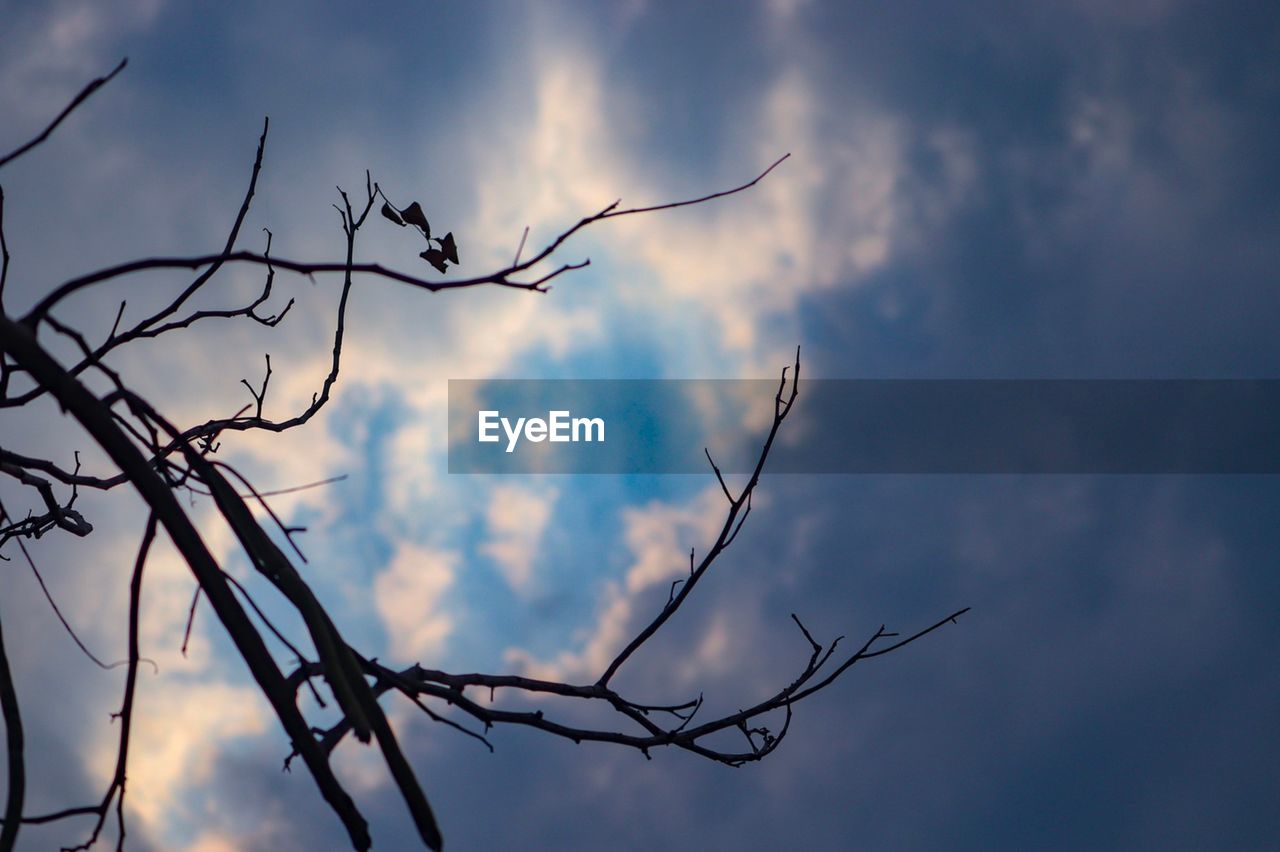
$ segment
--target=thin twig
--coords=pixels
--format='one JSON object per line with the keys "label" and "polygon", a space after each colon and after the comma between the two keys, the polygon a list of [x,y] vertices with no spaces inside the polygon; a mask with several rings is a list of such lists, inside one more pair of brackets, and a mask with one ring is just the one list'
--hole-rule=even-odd
{"label": "thin twig", "polygon": [[[30,554],[22,540],[18,539],[18,546],[36,579],[43,594],[64,629],[84,655],[100,669],[109,670],[129,664],[129,660],[120,660],[110,663],[105,663],[91,651],[87,647],[64,616],[57,604]],[[158,671],[158,665],[152,660],[147,661]]]}
{"label": "thin twig", "polygon": [[111,80],[127,66],[127,56],[109,73],[90,82],[81,91],[58,115],[43,131],[34,138],[10,153],[0,158],[0,168],[43,143],[58,126],[78,107],[101,87]]}

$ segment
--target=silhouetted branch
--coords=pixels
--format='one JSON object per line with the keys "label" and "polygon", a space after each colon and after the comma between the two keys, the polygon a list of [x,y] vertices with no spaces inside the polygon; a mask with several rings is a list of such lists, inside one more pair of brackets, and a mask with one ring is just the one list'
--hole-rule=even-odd
{"label": "silhouetted branch", "polygon": [[[0,472],[37,492],[48,511],[41,515],[29,515],[20,521],[15,520],[5,526],[0,526],[0,547],[13,537],[39,538],[53,528],[60,528],[77,536],[87,536],[94,528],[79,512],[72,508],[76,495],[74,489],[71,496],[65,504],[58,502],[49,482],[31,473],[19,464],[7,461],[0,461]],[[0,511],[0,524],[9,519],[6,512]]]}
{"label": "silhouetted branch", "polygon": [[787,153],[777,159],[761,173],[748,182],[728,190],[716,192],[689,200],[621,210],[611,210],[599,218],[610,218],[635,214],[660,211],[701,204],[713,200],[733,195],[755,186],[783,162],[792,155]]}
{"label": "silhouetted branch", "polygon": [[[3,305],[3,297],[8,275],[10,256],[4,229],[4,197],[3,188],[0,186],[0,309]],[[0,378],[0,397],[4,397],[8,374],[7,370]]]}
{"label": "silhouetted branch", "polygon": [[4,820],[0,835],[0,852],[8,852],[14,848],[20,827],[25,793],[25,768],[24,735],[19,705],[3,640],[3,630],[0,626],[0,707],[5,721],[8,771],[7,776],[8,786]]}
{"label": "silhouetted branch", "polygon": [[[676,704],[655,705],[626,698],[608,686],[614,674],[671,618],[741,529],[776,435],[798,397],[799,351],[789,384],[785,368],[775,397],[774,419],[747,484],[735,499],[711,462],[730,506],[718,535],[699,565],[692,567],[688,578],[674,582],[666,605],[615,657],[595,684],[576,685],[515,675],[452,674],[415,665],[396,672],[374,662],[364,661],[365,672],[407,694],[438,699],[478,721],[486,730],[499,723],[530,727],[580,743],[586,741],[603,742],[635,748],[648,756],[653,748],[675,746],[732,767],[760,760],[775,750],[789,731],[794,705],[826,687],[858,662],[887,654],[925,636],[966,613],[968,608],[960,609],[935,624],[887,646],[876,646],[879,641],[899,635],[886,632],[883,624],[858,650],[833,667],[829,666],[843,636],[825,646],[817,641],[794,612],[791,616],[810,648],[810,658],[797,676],[771,696],[751,706],[695,726],[690,723],[703,705],[703,696]],[[529,694],[603,702],[640,730],[636,731],[580,727],[549,719],[544,711],[514,711],[483,705],[466,696],[466,688],[504,689]],[[748,742],[748,751],[727,750],[703,742],[728,730],[738,730]],[[304,663],[288,678],[295,687],[324,672],[319,664]],[[343,719],[325,732],[324,741],[332,748],[351,728],[349,720]],[[653,713],[671,714],[680,724],[663,727],[648,717]],[[776,711],[784,715],[776,732],[760,721]]]}
{"label": "silhouetted branch", "polygon": [[311,772],[325,799],[343,822],[356,850],[370,847],[367,825],[311,738],[310,729],[296,707],[293,696],[257,632],[232,594],[222,573],[188,517],[174,497],[169,484],[145,458],[115,420],[109,408],[47,354],[24,325],[0,315],[0,349],[31,374],[78,421],[126,475],[169,534],[171,540],[191,568],[215,610]]}
{"label": "silhouetted branch", "polygon": [[623,648],[599,678],[598,684],[604,687],[633,653],[646,643],[679,608],[692,593],[698,582],[725,549],[731,544],[748,512],[750,499],[758,483],[778,431],[791,409],[798,394],[800,366],[798,347],[788,399],[783,401],[782,394],[787,385],[787,370],[783,369],[776,400],[773,421],[749,480],[736,499],[731,496],[719,472],[712,463],[730,505],[719,534],[697,568],[693,570],[669,604],[663,608],[646,627]]}
{"label": "silhouetted branch", "polygon": [[[432,279],[356,259],[357,236],[379,198],[383,217],[429,243],[419,256],[443,274],[460,260],[452,230],[435,237],[419,202],[396,208],[366,171],[364,197],[356,202],[339,186],[336,205],[345,245],[341,262],[275,258],[269,229],[262,253],[236,248],[263,166],[269,123],[264,119],[246,192],[220,252],[195,256],[143,258],[88,272],[56,286],[20,319],[2,310],[10,256],[4,237],[4,195],[0,190],[0,408],[20,409],[46,395],[79,424],[115,467],[99,476],[68,470],[54,461],[0,447],[0,473],[19,486],[35,508],[15,518],[0,504],[0,547],[16,539],[55,612],[81,649],[100,665],[61,615],[24,544],[56,529],[82,537],[93,528],[74,506],[79,487],[106,490],[128,484],[149,510],[130,582],[127,665],[115,770],[99,803],[23,817],[22,727],[12,681],[0,638],[0,695],[9,738],[9,789],[0,852],[11,847],[21,823],[42,824],[79,816],[97,817],[82,850],[97,842],[114,803],[120,849],[125,839],[124,798],[140,649],[138,633],[144,567],[161,527],[196,579],[181,650],[185,655],[199,600],[206,598],[290,740],[285,769],[299,756],[356,850],[372,845],[365,820],[333,771],[330,758],[349,732],[363,743],[376,743],[424,844],[438,850],[443,840],[430,804],[379,702],[389,692],[405,697],[431,719],[494,748],[486,734],[494,725],[518,725],[579,742],[603,742],[637,749],[647,757],[654,748],[673,746],[734,767],[762,759],[776,749],[790,729],[795,705],[828,686],[857,663],[899,649],[964,614],[967,608],[903,639],[881,627],[856,652],[836,660],[841,636],[824,645],[792,614],[810,653],[794,678],[761,702],[706,720],[703,693],[683,701],[639,700],[614,690],[613,678],[676,614],[742,530],[777,434],[799,395],[800,357],[780,374],[772,424],[750,476],[736,497],[708,451],[707,458],[727,502],[723,523],[699,562],[691,548],[688,575],[672,583],[666,603],[615,655],[593,683],[575,684],[508,674],[452,674],[414,664],[395,670],[353,648],[269,529],[273,523],[302,564],[306,563],[294,535],[265,498],[335,481],[261,491],[232,467],[212,459],[225,432],[284,432],[307,423],[327,404],[340,373],[350,295],[356,275],[397,282],[431,292],[488,285],[544,293],[551,281],[591,261],[562,261],[553,256],[577,232],[606,219],[697,205],[745,191],[758,183],[790,155],[784,155],[750,181],[733,188],[678,202],[621,209],[619,200],[565,228],[525,259],[527,227],[510,266],[456,280]],[[304,275],[341,273],[328,371],[308,406],[277,420],[264,415],[272,368],[269,354],[260,386],[243,379],[253,401],[231,415],[189,426],[172,423],[107,363],[107,356],[126,345],[185,330],[208,319],[247,320],[269,328],[279,324],[294,303],[291,298],[278,313],[266,313],[278,269]],[[54,314],[64,301],[93,287],[150,270],[190,270],[196,273],[182,289],[140,320],[127,319],[128,299],[121,299],[109,333],[98,343]],[[207,495],[253,567],[301,622],[314,649],[312,659],[260,608],[247,584],[230,577],[209,551],[179,495],[193,503]],[[255,297],[231,308],[194,310],[190,306],[223,269],[236,264],[266,268],[264,285]],[[587,727],[550,718],[543,710],[512,710],[494,701],[498,691],[542,698],[584,701],[611,710],[615,726]],[[0,167],[39,145],[72,111],[123,68],[124,64],[84,88],[43,132],[1,160]],[[304,686],[322,708],[328,705],[319,687],[326,685],[341,718],[325,729],[313,728],[297,705]],[[70,341],[78,355],[64,367],[41,340],[42,333]],[[295,668],[286,676],[267,647],[269,633],[293,655]],[[97,393],[85,383],[90,377],[104,379],[109,390]],[[488,688],[490,701],[483,704],[466,691]],[[258,521],[250,507],[256,501],[270,520]],[[70,496],[60,500],[55,488],[70,487]],[[14,378],[27,388],[10,394]]]}
{"label": "silhouetted branch", "polygon": [[[778,160],[754,179],[733,189],[686,201],[622,210],[616,209],[619,202],[615,202],[593,215],[585,217],[555,237],[539,252],[529,259],[488,274],[454,281],[433,281],[394,270],[375,263],[318,263],[289,260],[243,251],[225,251],[219,254],[185,257],[155,257],[124,263],[81,276],[62,284],[37,304],[22,320],[23,324],[33,328],[46,317],[50,310],[68,296],[93,285],[139,272],[158,269],[199,269],[206,266],[215,268],[227,263],[244,263],[274,267],[308,275],[322,273],[367,274],[435,292],[486,285],[491,285],[528,290],[543,290],[542,284],[565,271],[584,267],[588,262],[568,264],[553,272],[531,281],[520,282],[511,277],[527,271],[549,257],[572,236],[589,225],[601,220],[692,205],[737,193],[752,187],[790,155]],[[345,212],[340,209],[346,223],[350,210]],[[355,228],[364,222],[362,215]]]}
{"label": "silhouetted branch", "polygon": [[127,58],[123,58],[114,69],[105,76],[95,79],[85,86],[44,130],[35,137],[8,154],[0,158],[0,167],[4,166],[43,143],[58,126],[77,108],[100,88],[117,75],[127,64]]}
{"label": "silhouetted branch", "polygon": [[136,557],[130,586],[128,636],[129,652],[124,695],[120,711],[114,715],[119,719],[121,726],[114,772],[107,790],[98,805],[93,808],[97,818],[89,837],[84,843],[72,848],[72,852],[89,849],[95,844],[104,826],[113,801],[116,805],[118,833],[117,848],[123,849],[126,834],[123,807],[126,788],[127,765],[132,723],[132,717],[138,665],[141,659],[138,636],[143,571],[157,530],[156,516],[150,515]]}
{"label": "silhouetted branch", "polygon": [[[18,545],[21,552],[36,579],[43,594],[60,623],[76,645],[84,655],[100,669],[109,670],[128,664],[129,660],[123,660],[110,663],[105,663],[89,650],[62,613],[24,543],[19,539]],[[154,667],[158,668],[153,661],[148,660]]]}

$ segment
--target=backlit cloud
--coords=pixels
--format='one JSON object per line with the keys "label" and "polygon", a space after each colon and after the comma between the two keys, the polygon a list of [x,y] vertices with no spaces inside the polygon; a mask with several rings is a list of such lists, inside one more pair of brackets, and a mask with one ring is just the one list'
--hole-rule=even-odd
{"label": "backlit cloud", "polygon": [[540,491],[514,486],[499,485],[492,489],[486,521],[489,537],[480,547],[480,552],[494,560],[509,585],[518,593],[527,591],[533,579],[534,563],[538,555],[538,548],[553,511],[558,492],[555,488]]}
{"label": "backlit cloud", "polygon": [[376,578],[373,591],[376,608],[389,637],[391,650],[400,659],[426,662],[439,657],[454,626],[445,597],[454,582],[459,559],[455,553],[411,544],[401,544],[390,563]]}

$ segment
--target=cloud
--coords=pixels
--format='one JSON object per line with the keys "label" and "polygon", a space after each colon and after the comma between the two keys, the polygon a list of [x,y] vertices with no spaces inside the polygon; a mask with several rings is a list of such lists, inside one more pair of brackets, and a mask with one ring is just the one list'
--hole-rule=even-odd
{"label": "cloud", "polygon": [[[373,604],[400,656],[439,652],[472,617],[449,607],[464,579],[451,538],[482,528],[485,548],[513,587],[538,585],[545,510],[526,497],[442,476],[446,378],[614,369],[772,376],[807,330],[806,307],[855,332],[830,343],[834,362],[872,351],[879,369],[913,369],[923,351],[948,370],[994,351],[979,367],[1003,372],[1037,364],[998,347],[1007,335],[1044,339],[1065,365],[1100,371],[1194,364],[1238,346],[1238,360],[1213,362],[1247,375],[1266,363],[1265,335],[1211,332],[1264,325],[1273,312],[1252,266],[1273,268],[1259,235],[1271,219],[1260,90],[1266,26],[1195,42],[1235,45],[1230,55],[1183,50],[1192,31],[1163,28],[1172,3],[1086,9],[1092,27],[1065,26],[1061,12],[991,25],[988,15],[951,15],[958,38],[935,45],[899,17],[870,15],[804,34],[834,7],[771,1],[774,54],[728,39],[700,60],[730,49],[756,66],[732,84],[692,80],[716,112],[693,116],[698,157],[664,137],[656,59],[629,66],[668,11],[634,18],[632,33],[575,32],[557,20],[526,33],[522,19],[448,78],[429,56],[418,66],[453,103],[416,140],[377,101],[367,99],[368,122],[290,115],[314,141],[270,151],[266,173],[350,186],[382,142],[419,187],[438,188],[429,136],[467,153],[449,161],[466,185],[452,200],[468,271],[508,261],[526,223],[535,242],[620,196],[636,205],[726,188],[789,150],[794,157],[754,190],[709,205],[604,223],[566,245],[566,259],[596,261],[546,298],[490,289],[452,298],[360,281],[335,409],[392,386],[405,406],[374,484],[387,501],[369,535],[395,553],[373,583]],[[1001,834],[1013,777],[1025,816],[1081,777],[1101,786],[1064,804],[1106,806],[1107,781],[1134,789],[1144,824],[1184,825],[1189,838],[1251,823],[1246,797],[1270,792],[1258,731],[1277,687],[1263,672],[1257,601],[1263,600],[1271,490],[1206,531],[1186,521],[1226,492],[1206,489],[1204,504],[1138,509],[1139,501],[1102,500],[1091,490],[954,505],[960,528],[933,525],[923,499],[849,505],[827,481],[816,537],[840,540],[796,558],[778,558],[772,586],[754,585],[772,615],[791,589],[805,621],[828,636],[868,610],[915,616],[944,598],[975,604],[975,618],[942,640],[862,672],[855,703],[834,694],[806,708],[806,725],[760,773],[703,776],[568,758],[555,771],[601,771],[609,782],[595,801],[568,786],[530,795],[549,765],[512,757],[531,788],[476,782],[475,808],[509,801],[521,838],[586,837],[577,819],[590,801],[619,826],[636,825],[654,793],[680,818],[643,824],[652,835],[687,822],[681,841],[724,840],[723,825],[758,841],[818,803],[824,818],[802,821],[814,848],[843,848],[852,832],[876,846]],[[84,156],[32,181],[36,231],[15,256],[18,302],[61,274],[181,238],[212,248],[244,185],[207,157],[217,135],[129,123],[126,135],[96,134],[98,100],[58,133]],[[203,744],[148,721],[135,740],[200,768],[214,749],[233,756],[263,708],[211,656],[216,620],[202,609],[190,660],[176,655],[192,584],[187,569],[158,545],[144,608],[144,651],[162,664],[161,678],[142,672],[146,695],[181,725],[217,729]],[[687,569],[687,547],[712,538],[724,499],[713,487],[687,502],[636,505],[623,516],[625,560],[607,565],[584,633],[546,652],[508,651],[515,664],[556,677],[595,676]],[[144,4],[68,4],[17,12],[0,90],[5,114],[32,127],[116,58],[105,47],[147,23]],[[210,332],[218,346],[121,362],[134,379],[150,359],[173,418],[190,423],[214,403],[246,401],[237,378],[260,379],[262,347],[225,326]],[[308,402],[329,365],[333,280],[310,289],[273,337],[273,403],[279,412]],[[726,606],[712,585],[694,635],[664,673],[681,679],[722,666],[748,678],[737,635],[788,654],[799,640],[789,622]],[[227,449],[265,486],[298,484],[362,463],[323,419],[290,437],[228,438]],[[888,296],[868,324],[842,292],[892,279],[993,319],[988,337],[966,338],[963,316],[947,316],[900,348],[863,333],[911,308]],[[113,584],[77,583],[82,563],[62,550],[59,602],[94,649],[120,620],[130,547],[101,546]],[[131,779],[131,792],[181,802],[158,827],[171,846],[285,848],[231,834],[182,835],[182,802],[245,795],[245,772],[201,785],[184,777],[170,794],[154,767]],[[79,682],[75,703],[52,694],[35,617],[19,611],[14,651],[42,731],[100,707],[98,687]],[[318,210],[289,255],[332,258],[332,211],[305,190],[265,191],[258,198],[284,244],[280,211]],[[108,93],[114,116],[160,103],[189,116],[189,104],[164,102],[163,83],[138,60]],[[67,726],[67,749],[99,770],[118,730]],[[280,498],[284,512],[315,511],[337,524],[346,508],[333,489]],[[1136,333],[1171,312],[1194,320],[1171,328],[1169,358],[1132,364],[1160,341]],[[242,63],[241,82],[275,76],[262,57],[299,56],[288,38]],[[315,796],[305,784],[280,793],[275,765],[251,775],[256,798]],[[1079,845],[1098,845],[1126,807],[1078,820]],[[343,765],[363,793],[379,786],[366,749]],[[1171,796],[1210,805],[1224,814],[1164,820]],[[1026,296],[1050,307],[1030,322],[1009,321],[1004,308]],[[362,257],[394,260],[390,240],[370,226]],[[931,818],[904,825],[882,815],[916,801]],[[1152,28],[1126,50],[1096,44],[1137,26]],[[235,551],[220,523],[206,524],[217,554]],[[312,830],[285,807],[280,837]],[[130,312],[157,291],[141,280],[128,292]],[[350,43],[321,29],[311,36],[320,50]],[[72,444],[36,431],[30,451]],[[1212,790],[1202,781],[1205,767],[1238,786]],[[746,777],[776,794],[752,801]],[[982,289],[1005,271],[1008,290]],[[946,227],[966,202],[972,219]],[[1131,708],[1150,693],[1150,718]],[[1041,264],[1007,270],[1024,254]],[[1123,542],[1101,540],[1127,523]],[[1040,272],[1065,269],[1045,287]]]}
{"label": "cloud", "polygon": [[[129,766],[128,806],[159,836],[180,822],[180,815],[199,818],[201,796],[196,793],[209,781],[217,760],[235,739],[260,735],[268,731],[274,719],[264,698],[255,687],[186,679],[151,682],[141,677],[135,706]],[[114,743],[110,752],[99,750],[100,777],[110,777],[109,766],[114,764]]]}
{"label": "cloud", "polygon": [[[577,650],[563,650],[550,661],[538,660],[520,648],[509,648],[505,653],[505,661],[532,677],[571,682],[598,676],[629,639],[637,618],[654,614],[653,608],[662,604],[652,592],[689,573],[689,547],[708,547],[723,524],[726,510],[725,498],[718,485],[703,491],[682,505],[652,501],[640,507],[628,507],[623,510],[623,537],[632,559],[621,580],[607,583],[594,622]],[[708,639],[709,654],[715,651],[716,640]]]}
{"label": "cloud", "polygon": [[237,844],[236,839],[217,833],[206,832],[198,836],[189,848],[191,852],[235,852],[240,848]]}
{"label": "cloud", "polygon": [[444,607],[444,597],[454,583],[459,559],[457,553],[402,542],[388,567],[376,577],[374,585],[374,602],[382,623],[388,634],[392,653],[401,659],[425,660],[438,659],[442,653],[447,639],[453,630],[455,621]]}
{"label": "cloud", "polygon": [[630,255],[652,272],[658,284],[657,303],[673,301],[704,314],[722,347],[743,357],[795,342],[794,312],[805,293],[851,283],[886,263],[895,245],[901,217],[897,195],[903,172],[903,131],[887,116],[864,107],[829,130],[822,126],[830,122],[808,77],[796,68],[782,68],[768,84],[755,115],[740,128],[741,137],[753,140],[744,157],[755,169],[790,151],[791,158],[750,192],[716,204],[656,217],[635,230]]}
{"label": "cloud", "polygon": [[[733,139],[750,141],[722,146],[719,173],[699,182],[654,179],[656,151],[643,147],[638,117],[656,109],[637,81],[605,83],[601,59],[581,43],[565,44],[552,37],[536,51],[529,103],[484,103],[478,109],[515,116],[489,143],[476,146],[474,172],[481,176],[474,232],[510,236],[491,248],[490,261],[509,260],[510,245],[526,223],[534,225],[530,244],[621,196],[624,207],[672,201],[734,186],[788,151],[792,157],[759,185],[741,195],[699,206],[600,223],[567,247],[571,252],[581,239],[604,250],[595,259],[616,273],[602,309],[629,317],[629,329],[643,316],[664,364],[681,370],[730,368],[747,375],[772,374],[777,353],[799,342],[798,310],[807,295],[858,284],[903,252],[921,250],[928,235],[961,203],[977,179],[974,141],[958,127],[940,126],[922,134],[891,111],[862,98],[833,112],[827,92],[799,62],[779,62],[767,71],[759,91],[725,93],[755,105],[729,111]],[[918,177],[909,157],[917,146],[929,151],[940,164],[936,174]]]}
{"label": "cloud", "polygon": [[479,551],[495,561],[509,586],[518,594],[527,592],[534,578],[532,574],[538,548],[559,494],[557,489],[552,488],[541,491],[515,486],[500,485],[492,489],[486,520],[489,538],[479,546]]}
{"label": "cloud", "polygon": [[107,72],[121,58],[108,53],[107,45],[124,35],[147,30],[152,26],[163,5],[162,0],[113,0],[106,2],[71,1],[29,6],[25,11],[9,7],[5,11],[10,47],[18,47],[0,61],[0,97],[15,114],[10,114],[14,127],[41,117],[47,122],[76,91],[91,79]]}

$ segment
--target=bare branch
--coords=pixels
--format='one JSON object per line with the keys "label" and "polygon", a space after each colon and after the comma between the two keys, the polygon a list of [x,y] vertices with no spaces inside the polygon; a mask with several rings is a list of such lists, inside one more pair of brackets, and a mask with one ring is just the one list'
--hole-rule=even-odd
{"label": "bare branch", "polygon": [[168,487],[117,424],[105,405],[51,358],[22,324],[0,315],[0,349],[29,371],[86,429],[117,464],[146,501],[197,578],[218,615],[311,772],[326,801],[343,822],[356,849],[363,850],[371,845],[366,823],[311,738],[310,729],[293,702],[292,695],[260,637],[232,594],[217,564]]}
{"label": "bare branch", "polygon": [[[644,698],[620,694],[612,685],[616,675],[675,615],[743,529],[775,438],[798,398],[800,359],[781,373],[771,426],[747,482],[736,496],[707,449],[703,450],[728,504],[722,523],[700,561],[690,547],[688,575],[673,581],[665,604],[617,653],[593,683],[575,684],[508,674],[452,674],[414,664],[396,670],[366,656],[349,643],[269,527],[273,522],[303,564],[306,560],[293,537],[303,528],[288,526],[265,498],[334,482],[341,477],[266,492],[230,466],[213,459],[226,432],[283,432],[307,423],[327,404],[340,375],[350,295],[360,274],[434,292],[485,286],[546,293],[554,280],[591,262],[553,257],[579,231],[607,219],[702,204],[751,189],[788,158],[786,154],[745,184],[687,200],[628,209],[614,202],[566,227],[526,258],[527,226],[509,266],[456,281],[428,278],[356,259],[356,240],[378,198],[385,217],[429,240],[420,256],[443,274],[459,260],[452,232],[435,238],[418,202],[397,209],[367,171],[363,200],[338,187],[337,212],[345,242],[342,261],[276,258],[269,229],[262,253],[236,248],[263,167],[269,120],[264,120],[245,194],[219,253],[144,258],[89,272],[56,286],[19,320],[4,313],[2,300],[9,262],[0,192],[0,408],[20,408],[46,394],[77,421],[116,467],[100,477],[66,469],[53,461],[0,448],[0,473],[18,483],[35,508],[16,519],[0,504],[0,545],[15,538],[61,623],[84,652],[101,667],[60,613],[23,541],[56,530],[86,536],[93,528],[73,506],[80,487],[107,490],[127,483],[141,496],[149,512],[130,583],[127,665],[116,766],[104,796],[96,804],[23,818],[22,723],[0,638],[0,697],[8,730],[10,786],[0,850],[11,848],[21,823],[39,824],[80,816],[97,817],[82,850],[96,843],[114,805],[121,849],[126,835],[124,805],[132,716],[140,655],[138,628],[145,563],[161,526],[197,580],[181,648],[185,655],[199,601],[206,597],[290,740],[285,769],[299,756],[358,851],[371,846],[367,823],[331,768],[332,754],[348,735],[377,746],[425,845],[439,850],[443,840],[432,809],[379,701],[385,696],[406,698],[432,721],[477,740],[493,751],[487,732],[499,724],[527,727],[578,742],[602,742],[636,749],[649,758],[654,748],[675,747],[733,767],[760,760],[778,748],[790,729],[796,705],[829,685],[856,664],[901,648],[965,614],[966,608],[903,639],[881,626],[856,652],[836,657],[843,637],[820,643],[795,613],[791,616],[809,647],[790,681],[755,703],[709,719],[704,695]],[[264,416],[272,367],[269,354],[260,387],[242,379],[253,400],[229,416],[179,427],[128,386],[106,357],[122,346],[179,332],[209,319],[247,320],[269,328],[279,323],[295,302],[291,298],[277,314],[266,310],[278,269],[307,276],[341,273],[328,371],[308,406],[276,421]],[[195,273],[176,293],[141,311],[121,297],[110,331],[99,342],[54,315],[63,302],[86,289],[150,270],[188,270]],[[253,566],[302,621],[315,651],[311,660],[256,603],[249,586],[228,575],[207,548],[191,518],[199,496],[208,496]],[[266,268],[265,281],[257,295],[231,307],[195,310],[194,300],[221,271],[235,264]],[[549,710],[518,710],[496,700],[499,695],[534,697],[554,705],[587,701],[612,721],[597,727],[557,720]],[[75,108],[123,68],[90,83],[40,135],[0,160],[1,166],[42,143]],[[304,687],[323,708],[326,683],[339,717],[326,728],[312,726],[299,708]],[[42,332],[66,338],[78,353],[66,367],[40,342]],[[271,635],[293,654],[297,666],[286,676],[268,648]],[[108,392],[98,395],[83,383],[86,375],[106,377]],[[488,689],[490,702],[481,702],[467,690]],[[30,389],[8,394],[14,376]],[[271,520],[255,516],[250,501],[256,501]],[[59,499],[60,486],[70,486],[70,498]]]}
{"label": "bare branch", "polygon": [[[90,651],[71,626],[59,608],[29,552],[23,542],[19,539],[18,544],[20,550],[36,578],[42,592],[60,623],[82,653],[100,669],[109,670],[128,664],[129,660],[122,660],[111,663],[105,663]],[[154,661],[148,660],[152,666],[158,668]]]}
{"label": "bare branch", "polygon": [[3,640],[3,631],[0,627],[0,701],[6,728],[8,775],[8,788],[3,827],[0,831],[0,852],[8,852],[14,848],[20,827],[25,793],[25,770],[24,735],[19,705]]}
{"label": "bare branch", "polygon": [[128,667],[121,710],[115,715],[121,722],[116,763],[112,779],[104,796],[96,807],[97,819],[88,839],[84,843],[72,848],[73,852],[89,849],[95,844],[103,828],[113,800],[117,799],[118,849],[122,849],[126,833],[123,814],[123,806],[138,664],[141,659],[138,636],[143,572],[157,529],[156,517],[152,514],[148,519],[135,562],[130,588],[128,639],[129,646]]}
{"label": "bare branch", "polygon": [[748,182],[728,190],[721,191],[688,200],[645,207],[632,208],[621,210],[613,210],[604,214],[599,218],[610,218],[628,215],[666,210],[689,206],[698,205],[713,200],[733,195],[755,186],[784,161],[792,155],[788,152],[780,157],[753,179]]}
{"label": "bare branch", "polygon": [[[10,255],[4,229],[4,190],[0,186],[0,310],[3,306],[3,298],[10,262]],[[0,383],[0,398],[4,395],[5,387]]]}
{"label": "bare branch", "polygon": [[730,507],[717,539],[668,605],[620,651],[598,680],[598,686],[606,686],[622,665],[659,630],[678,609],[693,591],[697,583],[732,541],[741,525],[740,513],[743,521],[749,509],[750,498],[757,485],[776,436],[798,394],[799,380],[799,349],[797,349],[794,374],[790,387],[790,395],[784,405],[781,394],[787,385],[786,368],[782,373],[772,425],[760,452],[750,479],[737,498],[731,497],[721,478],[721,484],[729,498]]}
{"label": "bare branch", "polygon": [[[267,257],[253,252],[227,250],[220,254],[189,257],[158,257],[132,261],[84,275],[62,284],[35,306],[21,321],[33,329],[58,302],[89,286],[142,271],[157,269],[199,269],[203,267],[218,267],[226,263],[243,263],[272,266],[307,275],[341,272],[349,278],[351,274],[367,274],[435,292],[488,285],[535,291],[544,289],[543,284],[563,272],[584,267],[587,263],[566,264],[558,270],[531,281],[517,281],[511,277],[525,272],[550,256],[574,234],[595,222],[610,218],[689,206],[740,192],[754,186],[790,155],[776,161],[754,179],[733,189],[690,200],[618,211],[616,201],[595,214],[584,218],[558,235],[533,257],[492,273],[454,281],[433,281],[387,268],[379,264],[346,262],[314,263]],[[374,198],[370,196],[368,204],[354,226],[358,228],[371,208]],[[338,209],[343,214],[349,245],[354,234],[345,212]]]}
{"label": "bare branch", "polygon": [[512,266],[517,266],[520,261],[520,257],[523,251],[529,232],[529,227],[525,226],[512,263]]}
{"label": "bare branch", "polygon": [[45,129],[34,138],[8,154],[0,158],[0,168],[23,155],[44,142],[59,125],[77,108],[100,88],[117,75],[127,64],[127,58],[123,58],[113,70],[106,75],[95,79],[85,86]]}

